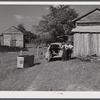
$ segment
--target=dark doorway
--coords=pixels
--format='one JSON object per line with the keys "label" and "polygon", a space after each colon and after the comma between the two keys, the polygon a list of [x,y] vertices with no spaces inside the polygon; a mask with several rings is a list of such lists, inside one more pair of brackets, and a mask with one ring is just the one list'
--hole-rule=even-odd
{"label": "dark doorway", "polygon": [[15,34],[12,34],[11,37],[10,45],[11,47],[15,47],[16,45],[16,38]]}
{"label": "dark doorway", "polygon": [[11,47],[15,47],[16,45],[16,40],[11,40],[10,43]]}

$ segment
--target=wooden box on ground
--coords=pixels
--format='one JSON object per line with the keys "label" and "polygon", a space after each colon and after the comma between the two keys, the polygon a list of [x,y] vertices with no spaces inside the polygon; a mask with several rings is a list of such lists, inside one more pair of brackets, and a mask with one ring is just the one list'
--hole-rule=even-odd
{"label": "wooden box on ground", "polygon": [[18,56],[17,59],[17,68],[26,68],[30,67],[34,65],[34,55],[21,55],[23,56]]}

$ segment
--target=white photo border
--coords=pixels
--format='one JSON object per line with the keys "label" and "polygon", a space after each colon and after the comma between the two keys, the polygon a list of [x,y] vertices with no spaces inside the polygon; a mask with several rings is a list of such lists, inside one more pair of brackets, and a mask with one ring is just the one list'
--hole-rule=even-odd
{"label": "white photo border", "polygon": [[[49,91],[51,92],[47,91],[0,91],[0,99],[2,100],[2,98],[8,99],[11,98],[21,98],[19,99],[24,98],[28,99],[37,98],[54,98],[52,99],[56,98],[60,98],[64,99],[67,98],[65,99],[73,98],[71,99],[79,98],[77,99],[84,98],[90,98],[94,99],[93,98],[97,99],[100,98],[100,92],[96,91],[97,92],[90,91],[86,92],[85,90],[85,92],[81,91],[83,92],[75,91],[76,92],[72,91],[66,91],[68,92],[62,91],[51,91],[53,92]],[[60,1],[62,2],[56,1],[37,1],[39,2],[33,1],[28,1],[30,2],[26,1],[19,1],[21,2],[17,1],[13,1],[15,2],[9,1],[0,1],[0,5],[60,5],[58,4],[67,5],[100,5],[100,1],[93,1],[91,2],[87,1],[89,2],[83,1],[78,2],[80,1]]]}

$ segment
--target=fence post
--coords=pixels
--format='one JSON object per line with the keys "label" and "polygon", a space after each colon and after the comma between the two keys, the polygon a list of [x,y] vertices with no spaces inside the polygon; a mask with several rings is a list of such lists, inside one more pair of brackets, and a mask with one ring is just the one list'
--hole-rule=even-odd
{"label": "fence post", "polygon": [[37,48],[37,59],[39,55],[39,45]]}
{"label": "fence post", "polygon": [[23,51],[21,49],[20,54],[21,57],[23,55]]}

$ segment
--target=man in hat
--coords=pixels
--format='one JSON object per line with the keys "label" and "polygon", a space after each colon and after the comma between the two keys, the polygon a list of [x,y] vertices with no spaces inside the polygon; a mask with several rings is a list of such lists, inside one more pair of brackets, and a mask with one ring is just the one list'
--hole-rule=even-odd
{"label": "man in hat", "polygon": [[66,59],[69,60],[71,59],[71,55],[73,47],[68,41],[66,45],[65,43],[66,55]]}

